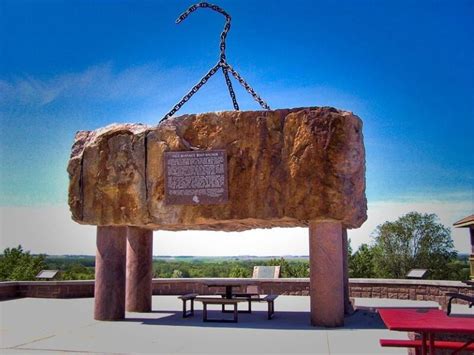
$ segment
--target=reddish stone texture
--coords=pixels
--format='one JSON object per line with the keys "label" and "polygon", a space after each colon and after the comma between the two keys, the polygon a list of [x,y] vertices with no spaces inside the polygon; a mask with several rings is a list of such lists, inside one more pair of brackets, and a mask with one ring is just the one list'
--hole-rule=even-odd
{"label": "reddish stone texture", "polygon": [[96,255],[95,276],[95,291],[94,295],[95,299],[94,319],[99,320],[116,320],[123,319],[125,315],[125,291],[126,269],[126,227],[97,227],[97,239],[96,243],[97,247]]}
{"label": "reddish stone texture", "polygon": [[344,325],[344,286],[342,224],[337,221],[310,221],[309,228],[310,282],[311,312],[311,324],[317,326],[335,327]]}
{"label": "reddish stone texture", "polygon": [[[311,107],[268,111],[235,111],[186,115],[169,119],[154,127],[137,124],[115,124],[97,130],[77,133],[68,168],[70,180],[69,203],[73,219],[79,223],[103,226],[136,226],[159,230],[187,230],[192,229],[238,231],[259,228],[308,226],[308,220],[323,219],[340,220],[346,228],[358,228],[366,219],[367,204],[365,194],[365,155],[362,132],[362,120],[351,113],[328,107]],[[227,203],[218,205],[166,205],[163,160],[166,151],[227,150],[229,199]]]}
{"label": "reddish stone texture", "polygon": [[136,227],[128,227],[127,235],[126,278],[126,310],[132,312],[150,312],[152,305],[152,259],[153,231]]}
{"label": "reddish stone texture", "polygon": [[[16,283],[15,294],[7,298],[22,297],[47,298],[71,298],[94,297],[94,281],[56,281],[46,282],[42,281],[34,282],[30,281],[22,282],[21,281]],[[0,296],[3,292],[3,286],[0,282]]]}
{"label": "reddish stone texture", "polygon": [[[67,298],[94,297],[94,280],[87,281],[34,281],[0,282],[0,299],[9,299],[20,297]],[[372,298],[387,298],[387,289],[390,288],[393,297],[397,299],[407,299],[416,300],[418,285],[411,283],[404,283],[404,280],[397,280],[396,285],[390,280],[383,282],[379,279],[375,279],[371,282],[360,283],[360,279],[350,279],[350,297],[361,297],[363,293]],[[224,291],[214,288],[208,288],[205,284],[203,279],[153,279],[152,286],[154,295],[177,295],[190,292],[195,292],[201,294],[214,294]],[[262,294],[297,295],[309,296],[309,279],[305,278],[298,279],[279,279],[262,281],[255,279],[253,284],[258,285]],[[435,301],[445,307],[449,298],[445,296],[446,292],[458,292],[469,295],[474,296],[474,290],[458,282],[459,286],[450,286],[442,285],[443,281],[423,281],[435,284],[427,286],[427,292],[421,296],[430,301]],[[461,300],[455,300],[452,302],[466,304]]]}
{"label": "reddish stone texture", "polygon": [[344,291],[344,314],[352,314],[354,310],[353,306],[350,299],[349,280],[349,268],[348,263],[349,243],[347,233],[347,229],[344,227],[342,236],[343,248],[342,247],[343,255],[342,254],[343,262],[343,269]]}
{"label": "reddish stone texture", "polygon": [[0,283],[0,300],[12,299],[18,297],[19,297],[18,292],[18,284],[15,282],[3,282],[5,283]]}

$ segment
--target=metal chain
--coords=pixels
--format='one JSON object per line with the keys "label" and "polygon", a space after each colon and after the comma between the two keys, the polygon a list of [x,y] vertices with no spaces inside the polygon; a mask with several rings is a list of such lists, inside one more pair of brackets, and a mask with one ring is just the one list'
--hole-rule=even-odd
{"label": "metal chain", "polygon": [[209,78],[217,72],[220,67],[219,63],[217,63],[197,84],[193,86],[193,87],[168,113],[164,116],[160,122],[167,119],[176,113],[201,87],[207,82]]}
{"label": "metal chain", "polygon": [[220,60],[180,101],[160,120],[160,122],[167,119],[176,113],[210,78],[213,75],[221,68],[233,103],[234,109],[239,111],[239,107],[228,72],[229,71],[263,108],[270,111],[270,108],[266,102],[261,99],[261,98],[239,74],[227,63],[225,51],[226,47],[225,41],[231,26],[231,16],[223,9],[216,5],[205,2],[201,2],[191,6],[179,16],[176,22],[178,24],[188,17],[193,12],[200,8],[209,8],[224,15],[226,19],[225,25],[220,37]]}
{"label": "metal chain", "polygon": [[230,96],[232,100],[233,104],[235,110],[239,110],[239,105],[238,105],[235,93],[227,70],[224,66],[221,65],[222,69],[225,79],[229,92]]}
{"label": "metal chain", "polygon": [[267,103],[256,93],[253,89],[240,75],[235,69],[227,63],[224,63],[225,66],[239,82],[247,91],[247,92],[251,94],[254,99],[260,104],[263,109],[269,110],[271,109]]}

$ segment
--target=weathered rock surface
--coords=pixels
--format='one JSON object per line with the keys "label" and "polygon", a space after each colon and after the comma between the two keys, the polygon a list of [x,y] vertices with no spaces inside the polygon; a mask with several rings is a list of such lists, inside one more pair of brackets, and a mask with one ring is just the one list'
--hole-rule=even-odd
{"label": "weathered rock surface", "polygon": [[[346,228],[358,228],[366,219],[365,174],[365,157],[361,120],[351,113],[327,107],[263,111],[237,111],[186,115],[166,120],[154,128],[138,124],[116,124],[94,131],[82,131],[77,133],[68,168],[70,178],[69,203],[73,219],[79,223],[103,226],[139,226],[153,229],[176,230],[197,229],[235,231],[256,228],[307,226],[309,220],[339,219]],[[210,150],[225,149],[227,153],[229,197],[228,203],[218,205],[165,205],[164,190],[163,155],[167,151]]]}

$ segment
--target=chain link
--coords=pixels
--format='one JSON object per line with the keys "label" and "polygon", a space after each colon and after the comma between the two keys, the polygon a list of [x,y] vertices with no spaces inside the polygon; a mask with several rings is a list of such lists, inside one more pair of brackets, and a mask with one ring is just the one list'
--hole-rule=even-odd
{"label": "chain link", "polygon": [[225,63],[225,68],[229,70],[232,74],[247,91],[247,92],[251,94],[254,99],[259,103],[261,107],[267,110],[271,109],[267,103],[261,98],[245,80],[240,76],[238,72],[233,69],[229,64]]}
{"label": "chain link", "polygon": [[196,84],[193,87],[169,112],[162,118],[160,122],[167,119],[175,114],[210,78],[213,75],[221,68],[229,91],[229,93],[235,110],[239,110],[239,106],[236,97],[228,72],[229,70],[231,73],[254,99],[266,110],[270,110],[269,106],[237,72],[227,63],[225,51],[226,47],[225,41],[231,26],[231,16],[223,9],[216,5],[205,2],[201,2],[191,6],[179,16],[176,22],[178,24],[188,17],[193,12],[200,8],[209,8],[224,15],[226,19],[225,25],[220,37],[220,59],[218,63]]}

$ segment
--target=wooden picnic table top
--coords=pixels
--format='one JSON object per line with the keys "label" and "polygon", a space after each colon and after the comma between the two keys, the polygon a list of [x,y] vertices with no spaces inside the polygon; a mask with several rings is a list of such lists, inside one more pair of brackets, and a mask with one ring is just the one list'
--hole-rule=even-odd
{"label": "wooden picnic table top", "polygon": [[198,301],[209,303],[221,304],[225,303],[226,304],[232,304],[238,302],[240,302],[249,301],[245,298],[232,298],[230,299],[218,297],[196,297],[195,300]]}

